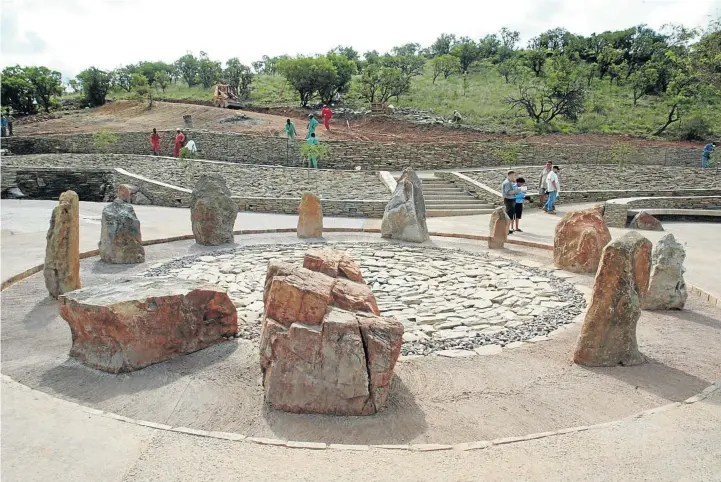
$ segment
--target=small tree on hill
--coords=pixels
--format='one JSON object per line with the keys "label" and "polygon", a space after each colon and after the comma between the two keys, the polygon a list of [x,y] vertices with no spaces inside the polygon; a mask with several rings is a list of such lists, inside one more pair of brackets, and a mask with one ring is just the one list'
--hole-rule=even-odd
{"label": "small tree on hill", "polygon": [[460,72],[461,68],[460,60],[454,56],[449,54],[445,54],[434,58],[429,62],[433,70],[433,83],[434,85],[438,76],[442,75],[446,80],[449,76]]}
{"label": "small tree on hill", "polygon": [[51,104],[52,97],[61,95],[63,91],[61,75],[58,71],[52,71],[45,67],[29,67],[24,70],[28,80],[34,88],[35,96],[41,106],[44,108],[45,112],[49,112]]}
{"label": "small tree on hill", "polygon": [[175,65],[180,75],[190,88],[197,84],[196,78],[199,70],[199,61],[192,53],[188,53],[176,61]]}
{"label": "small tree on hill", "polygon": [[201,51],[198,63],[197,77],[204,89],[208,89],[218,82],[222,72],[221,62],[211,60],[206,53]]}
{"label": "small tree on hill", "polygon": [[376,64],[369,64],[364,68],[361,80],[361,95],[371,103],[378,102],[385,103],[392,97],[399,97],[406,94],[410,91],[410,81],[399,69],[391,67],[386,67]]}
{"label": "small tree on hill", "polygon": [[99,106],[104,104],[108,92],[111,84],[111,74],[94,67],[90,68],[80,73],[77,77],[80,83],[85,101],[91,106]]}
{"label": "small tree on hill", "polygon": [[162,71],[157,73],[155,79],[155,85],[160,88],[163,93],[170,83],[171,79],[167,71]]}

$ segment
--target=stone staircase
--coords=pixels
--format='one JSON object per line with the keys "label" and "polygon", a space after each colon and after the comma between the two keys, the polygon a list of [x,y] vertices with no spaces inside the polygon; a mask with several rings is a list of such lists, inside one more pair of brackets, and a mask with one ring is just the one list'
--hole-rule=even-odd
{"label": "stone staircase", "polygon": [[421,179],[423,186],[423,190],[426,208],[427,217],[457,216],[483,214],[489,214],[493,212],[494,205],[485,203],[465,192],[461,188],[446,180],[425,178],[427,179]]}

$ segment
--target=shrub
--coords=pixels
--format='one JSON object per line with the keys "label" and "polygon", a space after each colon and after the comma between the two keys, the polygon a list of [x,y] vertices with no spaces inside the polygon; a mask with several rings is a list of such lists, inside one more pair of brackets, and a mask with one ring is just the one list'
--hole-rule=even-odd
{"label": "shrub", "polygon": [[112,133],[103,130],[103,131],[96,132],[93,136],[94,146],[99,150],[103,150],[108,147],[117,142],[118,139],[116,135]]}
{"label": "shrub", "polygon": [[195,159],[197,158],[197,154],[186,147],[184,147],[180,149],[179,154],[179,159],[186,160]]}
{"label": "shrub", "polygon": [[606,120],[603,116],[596,113],[587,113],[582,116],[579,120],[577,126],[578,130],[583,133],[598,132],[602,132],[606,124]]}
{"label": "shrub", "polygon": [[706,118],[697,115],[691,117],[680,125],[678,129],[680,140],[696,141],[704,141],[712,136],[711,126]]}
{"label": "shrub", "polygon": [[329,158],[331,153],[331,148],[326,144],[303,144],[300,146],[301,156],[306,159],[312,156],[317,158],[317,160],[325,160]]}

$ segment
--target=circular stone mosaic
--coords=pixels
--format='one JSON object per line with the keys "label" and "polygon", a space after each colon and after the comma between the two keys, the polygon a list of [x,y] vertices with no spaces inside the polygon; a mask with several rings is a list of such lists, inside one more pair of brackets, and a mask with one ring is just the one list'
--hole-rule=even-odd
{"label": "circular stone mosaic", "polygon": [[[442,248],[384,244],[339,242],[326,245],[347,252],[360,266],[366,283],[372,288],[382,315],[395,317],[405,325],[402,355],[423,355],[450,350],[470,350],[488,344],[504,345],[545,335],[574,319],[585,306],[584,296],[569,283],[554,275],[554,271],[531,267],[479,253]],[[323,245],[302,243],[286,245],[258,245],[181,258],[153,266],[142,274],[149,277],[166,276],[207,281],[225,288],[238,309],[240,338],[258,340],[263,311],[263,288],[268,264],[272,259],[301,265],[306,251]]]}

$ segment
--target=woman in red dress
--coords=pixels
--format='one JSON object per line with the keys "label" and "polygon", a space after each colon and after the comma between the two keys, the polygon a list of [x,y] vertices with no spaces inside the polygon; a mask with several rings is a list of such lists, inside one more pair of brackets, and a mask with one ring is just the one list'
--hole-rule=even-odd
{"label": "woman in red dress", "polygon": [[154,128],[152,133],[150,137],[151,144],[153,155],[157,156],[158,154],[159,156],[160,144],[160,137],[155,128]]}
{"label": "woman in red dress", "polygon": [[185,137],[181,130],[178,127],[175,139],[174,157],[179,157],[180,150],[183,146],[184,140],[185,142]]}

